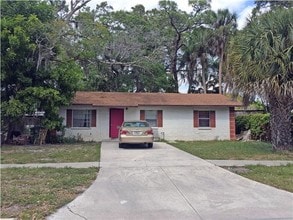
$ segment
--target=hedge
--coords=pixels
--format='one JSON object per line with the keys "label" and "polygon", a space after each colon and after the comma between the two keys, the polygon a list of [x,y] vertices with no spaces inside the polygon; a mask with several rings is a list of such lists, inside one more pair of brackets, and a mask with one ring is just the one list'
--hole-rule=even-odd
{"label": "hedge", "polygon": [[269,123],[270,115],[268,114],[249,114],[245,115],[240,115],[236,116],[236,134],[240,134],[243,131],[251,130],[251,139],[256,140],[270,141],[270,127]]}

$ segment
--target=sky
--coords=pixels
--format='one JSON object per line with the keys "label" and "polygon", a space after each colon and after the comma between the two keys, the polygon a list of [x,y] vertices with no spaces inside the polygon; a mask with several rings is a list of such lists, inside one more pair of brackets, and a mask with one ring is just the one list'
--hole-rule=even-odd
{"label": "sky", "polygon": [[[228,8],[230,12],[234,12],[237,14],[238,18],[238,28],[240,29],[244,27],[246,22],[246,18],[250,15],[254,5],[254,0],[212,0],[211,2],[211,6],[212,10],[216,11],[219,9],[224,9]],[[146,10],[151,10],[149,9],[157,8],[159,0],[92,0],[88,4],[89,7],[95,8],[96,4],[98,4],[104,1],[107,1],[109,6],[110,4],[114,9],[115,10],[131,10],[131,6],[132,7],[138,4],[141,4],[145,6]],[[191,8],[188,4],[188,0],[174,0],[177,4],[179,9],[189,12]]]}

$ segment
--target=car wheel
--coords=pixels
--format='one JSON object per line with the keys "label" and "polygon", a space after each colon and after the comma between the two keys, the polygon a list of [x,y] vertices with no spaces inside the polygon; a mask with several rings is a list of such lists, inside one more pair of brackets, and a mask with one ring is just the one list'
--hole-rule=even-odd
{"label": "car wheel", "polygon": [[148,147],[151,148],[153,147],[153,143],[148,143]]}

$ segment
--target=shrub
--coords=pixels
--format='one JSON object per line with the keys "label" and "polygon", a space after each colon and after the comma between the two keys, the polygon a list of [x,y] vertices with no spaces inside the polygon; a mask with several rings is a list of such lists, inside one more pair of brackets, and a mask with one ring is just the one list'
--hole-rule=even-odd
{"label": "shrub", "polygon": [[262,140],[269,141],[267,140],[271,138],[267,135],[270,134],[270,128],[269,123],[270,115],[268,114],[251,114],[249,118],[249,125],[251,132],[251,138],[254,140]]}
{"label": "shrub", "polygon": [[240,134],[243,131],[249,130],[249,118],[248,116],[250,115],[238,115],[236,118],[236,134]]}
{"label": "shrub", "polygon": [[251,139],[256,140],[270,141],[270,128],[269,121],[270,115],[268,114],[250,114],[246,115],[240,115],[236,117],[236,133],[239,134],[243,131],[245,131],[250,129],[251,131]]}

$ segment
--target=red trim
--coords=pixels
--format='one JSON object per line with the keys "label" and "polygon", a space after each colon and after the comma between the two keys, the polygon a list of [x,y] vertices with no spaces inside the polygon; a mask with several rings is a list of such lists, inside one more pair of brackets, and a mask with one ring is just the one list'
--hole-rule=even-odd
{"label": "red trim", "polygon": [[211,128],[215,128],[216,126],[216,112],[214,111],[210,111],[210,126]]}
{"label": "red trim", "polygon": [[92,113],[91,120],[91,127],[96,127],[96,110],[92,110],[91,113]]}
{"label": "red trim", "polygon": [[235,111],[234,107],[230,107],[229,110],[229,119],[230,135],[230,140],[236,140],[236,132],[235,117]]}
{"label": "red trim", "polygon": [[145,110],[140,110],[140,120],[145,120]]}
{"label": "red trim", "polygon": [[66,126],[68,127],[72,127],[72,110],[71,109],[67,109],[66,116]]}
{"label": "red trim", "polygon": [[195,110],[193,116],[194,116],[193,119],[193,123],[195,128],[199,127],[199,115],[198,111]]}
{"label": "red trim", "polygon": [[157,113],[157,126],[159,127],[163,127],[163,111],[162,110],[158,110]]}

